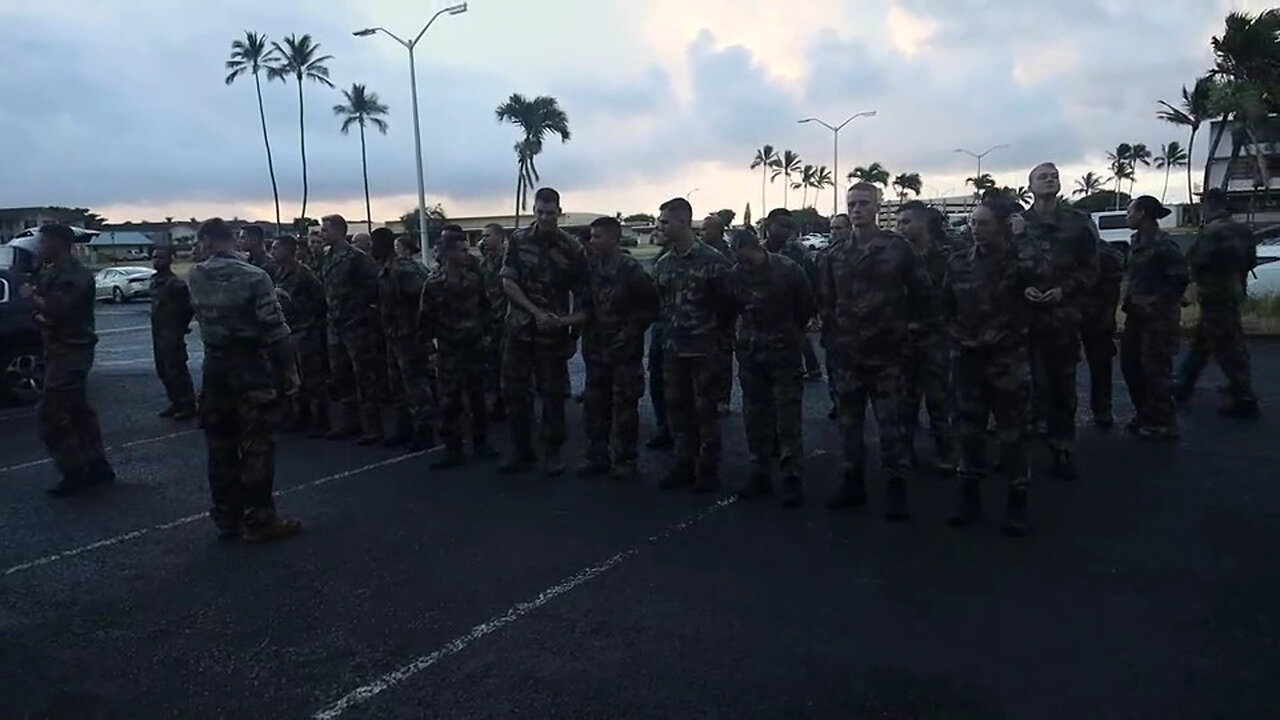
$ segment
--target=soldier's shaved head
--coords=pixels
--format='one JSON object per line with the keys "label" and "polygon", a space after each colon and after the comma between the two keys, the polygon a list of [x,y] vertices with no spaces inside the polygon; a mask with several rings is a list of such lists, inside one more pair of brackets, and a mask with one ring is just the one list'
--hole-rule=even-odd
{"label": "soldier's shaved head", "polygon": [[1053,162],[1043,162],[1034,167],[1030,172],[1028,178],[1028,186],[1035,198],[1056,198],[1061,190],[1061,186],[1058,168]]}

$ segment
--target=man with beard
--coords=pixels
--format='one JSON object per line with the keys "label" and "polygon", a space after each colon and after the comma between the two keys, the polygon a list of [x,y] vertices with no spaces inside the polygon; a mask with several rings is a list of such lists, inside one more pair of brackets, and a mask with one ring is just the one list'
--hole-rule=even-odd
{"label": "man with beard", "polygon": [[[799,243],[794,219],[790,211],[784,208],[777,208],[769,212],[765,222],[766,234],[765,248],[768,252],[785,256],[800,266],[811,286],[817,285],[816,268],[804,246]],[[811,339],[806,332],[801,347],[804,365],[806,379],[821,379],[822,373]]]}
{"label": "man with beard", "polygon": [[501,278],[502,259],[505,248],[506,232],[500,223],[489,223],[483,230],[480,242],[481,263],[480,267],[485,283],[485,292],[488,301],[489,311],[485,327],[486,344],[490,350],[485,360],[487,383],[487,394],[491,396],[492,406],[489,418],[496,420],[505,419],[506,413],[501,390],[501,354],[504,343],[506,314],[508,305]]}
{"label": "man with beard", "polygon": [[533,226],[517,231],[508,242],[500,275],[509,304],[503,360],[503,391],[510,420],[513,445],[512,457],[498,469],[505,473],[526,472],[536,460],[533,444],[534,388],[542,404],[542,442],[546,453],[544,471],[553,476],[564,472],[560,449],[565,441],[565,406],[569,393],[568,360],[574,349],[574,341],[563,318],[571,313],[570,293],[580,292],[585,278],[586,256],[580,243],[557,226],[561,211],[559,193],[551,188],[540,188],[535,194]]}
{"label": "man with beard", "polygon": [[1042,163],[1030,171],[1029,185],[1034,197],[1033,207],[1022,214],[1025,234],[1017,240],[1022,263],[1034,269],[1029,341],[1031,352],[1033,405],[1044,408],[1048,443],[1053,459],[1053,474],[1062,479],[1075,479],[1077,470],[1075,460],[1076,370],[1080,357],[1081,296],[1096,282],[1099,267],[1097,233],[1088,214],[1065,206],[1058,197],[1061,189],[1058,169],[1051,163]]}
{"label": "man with beard", "polygon": [[273,260],[277,269],[277,288],[284,293],[282,305],[296,353],[300,388],[293,401],[293,408],[289,430],[294,432],[309,431],[309,436],[315,438],[323,437],[329,430],[328,413],[328,353],[326,341],[326,316],[325,291],[320,279],[311,268],[299,261],[298,252],[302,247],[296,238],[287,235],[275,240],[272,249]]}
{"label": "man with beard", "polygon": [[386,345],[389,396],[392,400],[395,428],[392,436],[383,441],[384,447],[396,447],[409,443],[411,451],[423,450],[435,444],[432,414],[433,396],[430,352],[419,328],[419,310],[422,288],[428,273],[417,257],[419,250],[417,240],[411,235],[397,236],[388,228],[377,228],[371,235],[371,254],[381,265],[378,277],[378,306]]}

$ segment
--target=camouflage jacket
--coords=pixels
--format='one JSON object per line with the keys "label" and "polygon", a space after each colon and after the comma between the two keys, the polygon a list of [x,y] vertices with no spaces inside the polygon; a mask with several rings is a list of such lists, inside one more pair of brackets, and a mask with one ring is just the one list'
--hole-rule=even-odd
{"label": "camouflage jacket", "polygon": [[276,263],[264,252],[262,256],[256,257],[250,253],[245,260],[250,264],[266,272],[273,282],[278,282],[279,269]]}
{"label": "camouflage jacket", "polygon": [[1197,287],[1197,293],[1201,303],[1222,304],[1236,304],[1244,300],[1247,275],[1257,264],[1256,245],[1252,231],[1244,224],[1234,221],[1227,215],[1206,220],[1197,238],[1187,253],[1186,258]]}
{"label": "camouflage jacket", "polygon": [[941,307],[955,345],[962,348],[1022,347],[1027,341],[1030,307],[1024,293],[1036,277],[1036,268],[1025,261],[1015,245],[1011,244],[999,250],[984,252],[977,244],[958,251],[951,256],[942,289]]}
{"label": "camouflage jacket", "polygon": [[641,362],[644,354],[644,334],[658,314],[659,300],[653,280],[638,261],[628,254],[621,253],[611,258],[593,257],[589,260],[586,287],[578,299],[579,309],[590,314],[583,333],[583,361],[616,364]]}
{"label": "camouflage jacket", "polygon": [[1098,240],[1099,271],[1094,283],[1083,294],[1081,300],[1082,315],[1087,320],[1092,317],[1113,315],[1120,299],[1121,285],[1125,275],[1125,253],[1109,242]]}
{"label": "camouflage jacket", "polygon": [[765,264],[758,269],[739,262],[727,273],[725,285],[732,311],[741,321],[737,330],[736,349],[741,356],[759,359],[773,359],[785,363],[797,361],[805,329],[815,310],[814,296],[809,282],[800,266],[784,255],[769,253]]}
{"label": "camouflage jacket", "polygon": [[951,255],[960,249],[945,238],[939,239],[929,238],[922,247],[911,244],[929,281],[932,301],[928,310],[923,317],[909,325],[909,334],[913,340],[934,336],[946,330],[940,307],[941,289],[946,275]]}
{"label": "camouflage jacket", "polygon": [[378,267],[374,260],[364,253],[350,245],[342,245],[329,249],[324,258],[322,277],[328,314],[328,326],[334,330],[345,330],[377,323],[376,305],[378,293]]}
{"label": "camouflage jacket", "polygon": [[298,262],[293,268],[278,267],[276,282],[287,323],[295,335],[324,329],[327,313],[324,288],[319,278],[311,268]]}
{"label": "camouflage jacket", "polygon": [[1078,324],[1083,297],[1096,282],[1099,270],[1098,234],[1089,215],[1060,204],[1051,212],[1043,215],[1033,208],[1021,214],[1026,223],[1025,232],[1015,239],[1023,266],[1033,271],[1032,285],[1043,291],[1060,287],[1063,295],[1061,302],[1032,307],[1032,325],[1049,328],[1068,327]]}
{"label": "camouflage jacket", "polygon": [[93,273],[73,257],[61,262],[43,264],[35,280],[35,292],[43,301],[43,308],[34,311],[34,317],[41,330],[46,352],[57,346],[75,346],[94,345],[97,341],[94,309],[96,286]]}
{"label": "camouflage jacket", "polygon": [[[502,263],[500,277],[515,282],[535,306],[553,314],[563,316],[571,313],[571,293],[581,292],[586,273],[586,262],[584,249],[578,240],[562,230],[551,233],[540,233],[535,225],[519,230],[509,239]],[[564,328],[542,329],[537,327],[536,319],[516,303],[510,301],[507,306],[506,323],[508,331],[526,333],[541,342],[559,343],[568,340],[568,332]]]}
{"label": "camouflage jacket", "polygon": [[152,332],[158,334],[185,335],[194,316],[189,288],[184,280],[170,271],[157,272],[152,276],[150,286],[150,311]]}
{"label": "camouflage jacket", "polygon": [[1179,247],[1169,234],[1161,230],[1151,239],[1145,242],[1137,232],[1132,236],[1127,275],[1128,279],[1123,305],[1125,314],[1143,317],[1150,317],[1179,311],[1182,297],[1189,282],[1189,272],[1187,263]]}
{"label": "camouflage jacket", "polygon": [[816,266],[809,252],[798,240],[793,239],[774,247],[767,243],[763,247],[769,252],[787,257],[800,267],[811,286],[811,288],[817,284],[817,271]]}
{"label": "camouflage jacket", "polygon": [[414,336],[419,331],[420,306],[423,286],[428,276],[426,268],[415,259],[406,257],[395,257],[383,264],[378,275],[378,304],[383,330],[388,338],[399,339]]}
{"label": "camouflage jacket", "polygon": [[262,270],[229,254],[215,254],[193,267],[188,276],[188,280],[195,317],[200,324],[202,340],[207,348],[262,348],[289,337],[291,332],[269,276]]}
{"label": "camouflage jacket", "polygon": [[923,265],[908,242],[896,234],[878,230],[872,238],[843,243],[823,256],[823,265],[819,270],[818,306],[827,334],[828,348],[844,361],[863,365],[887,365],[899,362],[905,353],[909,324],[920,321],[931,305],[931,289]]}
{"label": "camouflage jacket", "polygon": [[476,347],[483,343],[486,335],[486,326],[491,313],[483,274],[478,263],[466,263],[455,269],[444,267],[437,268],[427,277],[422,285],[419,306],[419,326],[424,333],[428,342],[435,341],[442,347]]}
{"label": "camouflage jacket", "polygon": [[728,305],[723,282],[730,265],[725,256],[704,243],[694,242],[685,254],[674,248],[667,251],[655,262],[653,271],[661,305],[660,317],[664,324],[664,351],[673,352],[678,356],[706,356],[721,352],[725,330]]}
{"label": "camouflage jacket", "polygon": [[500,330],[506,319],[508,299],[502,286],[501,272],[502,268],[502,259],[501,255],[494,257],[481,255],[480,265],[485,283],[485,290],[490,310],[488,324],[491,329]]}
{"label": "camouflage jacket", "polygon": [[703,240],[699,240],[712,249],[715,250],[723,255],[732,263],[736,262],[736,257],[734,252],[722,238],[718,243],[713,243]]}

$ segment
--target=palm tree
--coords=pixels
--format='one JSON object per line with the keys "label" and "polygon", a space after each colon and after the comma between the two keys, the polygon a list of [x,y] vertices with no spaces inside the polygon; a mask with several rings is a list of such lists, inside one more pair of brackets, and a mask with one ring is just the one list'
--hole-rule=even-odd
{"label": "palm tree", "polygon": [[556,98],[549,96],[539,96],[529,99],[518,93],[513,93],[507,100],[495,109],[495,116],[498,122],[508,122],[522,129],[525,136],[515,146],[518,163],[518,176],[516,196],[515,227],[519,227],[520,212],[526,206],[528,188],[540,180],[534,160],[542,150],[547,134],[559,135],[563,143],[571,139],[567,115],[559,105]]}
{"label": "palm tree", "polygon": [[992,175],[988,173],[984,173],[973,177],[966,178],[965,183],[973,186],[976,194],[981,195],[987,191],[996,189],[998,186]]}
{"label": "palm tree", "polygon": [[1173,168],[1189,166],[1189,157],[1187,151],[1183,149],[1178,141],[1172,141],[1161,146],[1160,154],[1154,158],[1155,168],[1165,170],[1165,179],[1160,202],[1164,202],[1168,187],[1170,173]]}
{"label": "palm tree", "polygon": [[1076,187],[1072,194],[1087,197],[1102,190],[1104,186],[1105,182],[1104,178],[1089,170],[1084,176],[1076,180]]}
{"label": "palm tree", "polygon": [[366,220],[368,232],[372,230],[370,199],[368,181],[365,129],[367,124],[372,124],[381,134],[386,134],[388,124],[380,117],[387,114],[388,108],[380,103],[376,93],[368,92],[363,84],[353,84],[350,90],[342,91],[347,104],[334,105],[333,110],[335,114],[344,118],[341,128],[342,134],[347,134],[352,125],[358,125],[360,134],[363,183],[366,205]]}
{"label": "palm tree", "polygon": [[791,185],[791,189],[802,189],[802,208],[807,207],[807,191],[814,186],[815,166],[811,164],[804,164],[799,174],[800,180]]}
{"label": "palm tree", "polygon": [[329,88],[333,88],[326,62],[333,59],[331,55],[320,55],[320,44],[314,43],[309,33],[299,37],[291,35],[284,39],[284,45],[272,42],[273,51],[276,56],[274,64],[268,68],[268,79],[286,81],[291,77],[296,79],[298,91],[300,138],[303,189],[301,218],[307,217],[306,213],[309,191],[305,134],[305,112],[303,92],[304,80],[311,80]]}
{"label": "palm tree", "polygon": [[766,144],[757,150],[754,158],[750,165],[750,169],[761,168],[762,174],[761,188],[762,196],[761,207],[767,207],[765,194],[766,190],[766,178],[768,171],[776,166],[779,160],[777,153],[772,145]]}
{"label": "palm tree", "polygon": [[922,190],[923,184],[919,173],[902,173],[895,177],[892,182],[893,187],[897,190],[900,204],[905,202],[908,192],[914,193],[918,197]]}
{"label": "palm tree", "polygon": [[225,62],[225,67],[229,72],[225,80],[226,85],[231,85],[239,77],[246,74],[252,75],[254,80],[264,144],[266,148],[269,173],[273,195],[277,236],[281,231],[280,201],[272,154],[266,122],[261,87],[260,71],[268,70],[275,55],[275,48],[268,48],[268,37],[246,30],[244,38],[232,42],[230,58]]}
{"label": "palm tree", "polygon": [[[819,192],[826,188],[835,187],[835,183],[833,175],[830,168],[824,165],[815,168],[814,177],[814,189]],[[815,205],[817,199],[815,192]]]}
{"label": "palm tree", "polygon": [[873,162],[865,167],[856,167],[847,175],[847,179],[855,179],[878,185],[886,188],[890,185],[891,176],[888,170],[879,162]]}
{"label": "palm tree", "polygon": [[796,153],[790,150],[784,150],[782,154],[777,160],[773,168],[773,172],[770,179],[775,181],[780,175],[784,180],[784,202],[783,207],[787,207],[787,193],[788,187],[791,183],[790,179],[792,175],[800,173],[802,168],[800,156]]}
{"label": "palm tree", "polygon": [[1143,143],[1134,143],[1131,147],[1128,161],[1129,169],[1130,195],[1132,196],[1136,179],[1136,168],[1138,164],[1151,167],[1152,151]]}
{"label": "palm tree", "polygon": [[1115,182],[1116,209],[1119,209],[1119,198],[1122,186],[1122,181],[1131,177],[1132,173],[1130,162],[1130,158],[1133,148],[1129,143],[1119,143],[1115,150],[1107,153],[1108,167]]}
{"label": "palm tree", "polygon": [[[1216,66],[1209,72],[1219,80],[1215,114],[1235,122],[1239,128],[1233,131],[1231,160],[1227,166],[1229,171],[1247,139],[1257,163],[1258,175],[1264,189],[1270,186],[1270,172],[1262,149],[1258,141],[1258,128],[1270,114],[1280,111],[1280,8],[1272,8],[1257,15],[1241,12],[1231,12],[1226,18],[1222,35],[1211,38]],[[1211,158],[1227,126],[1225,122],[1212,143]],[[1231,172],[1224,172],[1221,186],[1225,189]],[[1205,163],[1206,189],[1208,185],[1209,163]]]}
{"label": "palm tree", "polygon": [[1186,170],[1187,180],[1188,204],[1193,202],[1192,188],[1191,163],[1195,137],[1202,123],[1211,118],[1215,80],[1207,75],[1196,79],[1190,92],[1184,85],[1181,92],[1182,98],[1181,108],[1176,108],[1165,101],[1158,101],[1165,109],[1156,113],[1159,118],[1173,124],[1189,127],[1189,142],[1186,150],[1187,156]]}

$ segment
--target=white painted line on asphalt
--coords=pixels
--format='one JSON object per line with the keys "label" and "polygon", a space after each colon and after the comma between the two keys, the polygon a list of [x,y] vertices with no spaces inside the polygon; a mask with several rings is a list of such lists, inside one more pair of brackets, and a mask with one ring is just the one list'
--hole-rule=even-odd
{"label": "white painted line on asphalt", "polygon": [[24,412],[19,412],[6,415],[0,417],[0,422],[31,418],[36,416],[36,411],[28,411]]}
{"label": "white painted line on asphalt", "polygon": [[143,330],[149,330],[151,325],[146,325],[144,326],[135,326],[102,330],[97,330],[96,334],[100,335],[113,334]]}
{"label": "white painted line on asphalt", "polygon": [[[7,576],[81,555],[95,550],[118,545],[154,532],[174,529],[208,517],[207,513],[198,513],[133,531],[53,554],[7,568],[0,575]],[[414,458],[422,456],[438,448],[403,455],[327,476],[293,487],[276,491],[273,495],[277,497],[312,488],[369,471],[396,464]]]}
{"label": "white painted line on asphalt", "polygon": [[[136,446],[158,442],[198,432],[199,430],[191,429],[154,437],[127,442],[120,445],[106,448],[107,452],[124,449]],[[0,474],[21,469],[37,466],[52,462],[50,458],[42,459],[4,467],[0,467]]]}
{"label": "white painted line on asphalt", "polygon": [[668,527],[662,532],[647,539],[592,566],[543,591],[531,599],[517,604],[504,613],[474,627],[465,634],[456,638],[442,647],[372,681],[355,689],[313,715],[313,720],[333,720],[354,707],[400,684],[452,655],[459,653],[474,642],[511,624],[560,596],[609,571],[636,555],[647,546],[667,539],[699,522],[719,510],[735,502],[735,496],[730,496],[715,503],[694,517]]}

